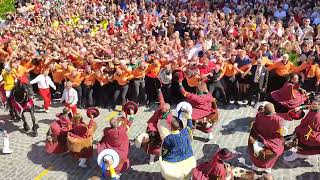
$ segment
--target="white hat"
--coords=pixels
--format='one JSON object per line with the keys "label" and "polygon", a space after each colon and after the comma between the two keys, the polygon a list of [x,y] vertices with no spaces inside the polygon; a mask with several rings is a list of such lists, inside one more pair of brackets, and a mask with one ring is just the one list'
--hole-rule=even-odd
{"label": "white hat", "polygon": [[[106,149],[101,152],[100,153],[98,156],[97,161],[98,165],[102,168],[102,164],[106,162],[108,160],[112,160],[113,162],[112,167],[115,168],[119,165],[120,159],[119,155],[115,150],[111,149]],[[106,167],[107,170],[109,170],[109,167]]]}
{"label": "white hat", "polygon": [[192,107],[190,103],[186,102],[182,102],[178,104],[176,108],[176,114],[178,119],[181,119],[181,111],[186,111],[190,113],[191,115],[192,113]]}

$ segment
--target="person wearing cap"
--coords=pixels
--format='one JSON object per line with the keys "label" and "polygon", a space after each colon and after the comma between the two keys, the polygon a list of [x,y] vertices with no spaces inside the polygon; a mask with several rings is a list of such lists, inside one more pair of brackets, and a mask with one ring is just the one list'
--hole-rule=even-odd
{"label": "person wearing cap", "polygon": [[60,100],[62,102],[64,102],[65,107],[68,107],[74,115],[75,113],[76,115],[77,111],[78,95],[76,90],[72,87],[73,83],[71,81],[67,81],[65,84],[65,88],[63,92],[62,96]]}
{"label": "person wearing cap", "polygon": [[225,162],[234,158],[234,154],[232,152],[225,148],[216,151],[211,160],[212,161],[207,162],[197,165],[197,167],[193,169],[192,174],[192,179],[195,180],[208,180],[219,179],[223,180],[228,179],[232,177],[232,171],[230,165]]}
{"label": "person wearing cap", "polygon": [[115,168],[116,172],[118,175],[129,168],[130,167],[129,162],[128,153],[129,155],[129,144],[128,131],[130,127],[130,124],[127,118],[123,117],[118,117],[110,120],[110,126],[112,127],[106,127],[103,131],[103,136],[97,145],[97,153],[100,154],[103,150],[108,149],[112,149],[116,151],[119,155],[120,159],[120,161],[119,165]]}
{"label": "person wearing cap", "polygon": [[[194,155],[193,157],[193,152],[191,144],[192,138],[192,110],[189,109],[184,112],[185,117],[183,118],[178,115],[178,117],[172,119],[170,126],[170,129],[167,125],[166,119],[162,119],[158,122],[157,127],[159,131],[160,137],[163,142],[162,145],[162,152],[160,158],[159,157],[161,171],[160,171],[163,178],[167,180],[180,179],[187,179],[191,177],[191,172],[194,167],[196,167],[196,161]],[[182,119],[187,119],[187,127],[181,127]]]}
{"label": "person wearing cap", "polygon": [[68,115],[71,111],[67,108],[64,108],[62,113],[60,113],[56,115],[57,119],[52,123],[51,122],[50,127],[46,135],[47,135],[45,148],[47,153],[54,154],[63,153],[68,151],[67,142],[67,133],[72,129],[71,122]]}
{"label": "person wearing cap", "polygon": [[275,108],[273,104],[268,102],[263,107],[263,111],[257,113],[254,123],[253,123],[248,141],[248,152],[251,160],[253,164],[252,169],[259,171],[261,167],[265,171],[270,173],[271,169],[284,151],[284,143],[283,136],[287,133],[287,129],[285,127],[285,119],[287,116],[283,114],[276,114]]}
{"label": "person wearing cap", "polygon": [[293,161],[299,158],[307,158],[312,155],[316,155],[320,154],[320,148],[319,150],[320,144],[320,96],[316,96],[314,100],[313,100],[311,104],[312,105],[302,106],[295,108],[295,111],[303,110],[308,109],[306,110],[310,110],[307,114],[301,121],[300,125],[299,125],[295,128],[294,135],[297,140],[297,144],[296,151],[294,151],[290,156],[286,156],[285,155],[284,160],[289,161]]}
{"label": "person wearing cap", "polygon": [[84,79],[83,72],[82,72],[77,69],[73,69],[71,72],[64,75],[65,77],[65,81],[67,81],[72,82],[72,86],[77,92],[78,98],[78,104],[79,108],[82,108],[82,95],[83,95],[82,91],[82,87],[81,85]]}
{"label": "person wearing cap", "polygon": [[172,72],[171,63],[167,63],[160,71],[158,76],[160,81],[162,85],[161,90],[163,94],[165,102],[168,102],[170,104],[172,102],[171,95],[172,75],[173,77]]}
{"label": "person wearing cap", "polygon": [[288,60],[289,56],[288,54],[284,54],[281,61],[275,63],[270,65],[267,67],[268,71],[272,71],[273,72],[273,76],[270,80],[268,87],[268,92],[272,92],[272,91],[280,89],[282,87],[286,80],[288,75],[294,71],[295,65],[291,62]]}
{"label": "person wearing cap", "polygon": [[47,69],[43,71],[43,73],[39,75],[34,79],[30,81],[30,84],[36,84],[36,82],[39,89],[39,93],[42,98],[43,98],[44,102],[44,108],[45,112],[49,113],[49,108],[51,104],[51,96],[50,87],[56,90],[56,87],[51,79],[49,75],[49,69]]}
{"label": "person wearing cap", "polygon": [[92,107],[94,104],[93,99],[93,87],[95,83],[96,79],[96,77],[95,72],[91,69],[90,65],[86,65],[85,68],[85,72],[83,73],[83,77],[84,77],[82,89],[83,89],[83,99],[82,103],[83,107]]}
{"label": "person wearing cap", "polygon": [[85,122],[84,124],[82,116],[78,113],[72,117],[72,129],[68,132],[67,137],[67,145],[70,152],[73,156],[79,159],[79,167],[83,168],[87,168],[87,163],[86,165],[87,160],[93,156],[93,134],[96,129],[96,124],[94,120],[94,115],[91,115],[88,125]]}
{"label": "person wearing cap", "polygon": [[277,112],[284,113],[288,112],[290,110],[300,106],[301,105],[306,101],[308,97],[305,90],[300,87],[299,81],[299,77],[297,74],[293,73],[289,75],[289,80],[278,90],[271,92],[269,97],[268,98],[270,102],[273,102],[276,108]]}
{"label": "person wearing cap", "polygon": [[[215,124],[218,119],[218,114],[217,110],[216,101],[214,97],[210,94],[209,94],[205,83],[203,83],[197,87],[197,94],[190,93],[185,90],[182,84],[182,79],[179,79],[179,83],[180,91],[189,103],[191,104],[194,109],[192,115],[192,120],[196,122],[196,128],[206,133],[209,133],[209,139],[213,139],[213,135],[212,133],[214,124]],[[199,123],[199,127],[198,125],[197,123]]]}

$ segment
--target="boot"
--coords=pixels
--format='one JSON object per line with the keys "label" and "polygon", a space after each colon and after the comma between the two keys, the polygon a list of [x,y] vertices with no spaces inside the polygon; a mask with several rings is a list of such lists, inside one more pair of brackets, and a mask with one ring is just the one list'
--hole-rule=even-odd
{"label": "boot", "polygon": [[81,158],[80,157],[78,166],[82,168],[87,168],[86,161],[88,160],[85,158]]}
{"label": "boot", "polygon": [[9,137],[6,130],[4,130],[3,133],[3,138],[4,136],[3,141],[3,146],[2,153],[5,154],[11,154],[12,152],[12,151],[9,146],[10,145],[9,138]]}

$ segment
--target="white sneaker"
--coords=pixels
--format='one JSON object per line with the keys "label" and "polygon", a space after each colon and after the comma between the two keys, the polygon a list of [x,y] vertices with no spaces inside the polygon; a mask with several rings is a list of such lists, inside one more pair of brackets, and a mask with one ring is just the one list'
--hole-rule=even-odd
{"label": "white sneaker", "polygon": [[11,149],[7,148],[3,148],[2,153],[5,154],[11,154],[13,151]]}
{"label": "white sneaker", "polygon": [[47,113],[51,113],[50,112],[49,108],[48,110],[43,110]]}

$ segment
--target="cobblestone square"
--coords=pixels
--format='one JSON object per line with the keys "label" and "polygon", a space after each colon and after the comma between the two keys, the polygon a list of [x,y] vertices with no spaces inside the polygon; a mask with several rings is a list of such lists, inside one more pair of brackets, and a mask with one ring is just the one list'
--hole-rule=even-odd
{"label": "cobblestone square", "polygon": [[[55,117],[56,113],[61,112],[62,108],[58,103],[56,107],[51,109],[50,113],[44,113],[37,109],[36,114],[37,121],[40,125],[39,132],[39,136],[34,138],[24,133],[22,129],[22,122],[17,122],[9,120],[8,112],[0,112],[0,118],[6,122],[3,126],[9,133],[11,146],[13,153],[9,155],[0,155],[0,170],[1,174],[0,179],[7,180],[27,180],[34,179],[57,180],[85,180],[91,177],[101,175],[101,171],[96,162],[96,153],[90,161],[90,166],[86,169],[82,169],[77,166],[77,160],[68,155],[47,155],[44,148],[44,142],[49,125]],[[238,109],[231,105],[224,109],[220,109],[220,120],[214,132],[214,139],[210,141],[206,141],[206,135],[197,131],[193,143],[193,147],[194,153],[199,162],[208,161],[217,147],[226,147],[238,154],[231,164],[235,166],[247,167],[252,166],[247,154],[247,142],[251,120],[250,120],[255,114],[253,107],[242,107]],[[272,173],[276,179],[283,180],[299,179],[308,180],[316,180],[320,179],[320,156],[315,156],[306,160],[298,160],[291,163],[287,163],[280,159],[272,171]],[[124,173],[120,179],[141,180],[155,180],[162,179],[158,163],[149,166],[148,162],[149,158],[142,149],[137,149],[133,144],[130,148],[129,156],[131,164],[131,169]],[[128,133],[131,140],[146,129],[146,122],[153,112],[156,107],[156,105],[150,109],[140,108],[134,122],[133,126]],[[112,116],[116,116],[118,112],[109,112],[100,109],[102,113],[96,120],[98,127],[94,136],[94,141],[99,141],[102,136],[102,130],[109,125],[108,121]],[[300,122],[293,122],[290,127],[291,131]],[[81,113],[85,116],[85,110],[81,110]],[[1,138],[0,143],[2,148],[3,139]],[[39,107],[41,102],[36,102]],[[26,119],[30,120],[29,114]]]}

